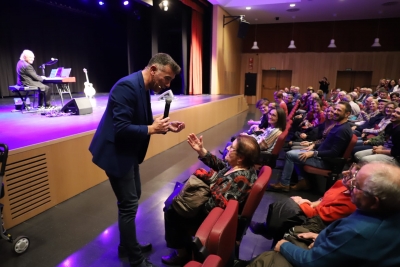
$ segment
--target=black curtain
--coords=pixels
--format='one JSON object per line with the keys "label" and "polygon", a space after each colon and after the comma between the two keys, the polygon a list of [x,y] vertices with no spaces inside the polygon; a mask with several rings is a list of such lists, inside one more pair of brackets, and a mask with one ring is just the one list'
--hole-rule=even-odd
{"label": "black curtain", "polygon": [[109,92],[112,86],[117,80],[131,72],[142,69],[147,63],[151,56],[151,31],[144,30],[150,23],[151,12],[155,9],[132,2],[129,7],[99,6],[97,1],[45,0],[14,0],[7,2],[7,11],[4,7],[0,9],[0,96],[11,96],[7,86],[16,84],[16,73],[15,68],[21,53],[25,49],[33,50],[35,56],[34,67],[40,76],[42,72],[39,66],[43,63],[49,61],[51,57],[58,58],[58,63],[46,67],[46,76],[48,76],[52,68],[63,67],[72,69],[70,76],[76,77],[76,82],[70,85],[72,92],[83,92],[85,79],[83,68],[88,69],[89,79],[97,92]]}

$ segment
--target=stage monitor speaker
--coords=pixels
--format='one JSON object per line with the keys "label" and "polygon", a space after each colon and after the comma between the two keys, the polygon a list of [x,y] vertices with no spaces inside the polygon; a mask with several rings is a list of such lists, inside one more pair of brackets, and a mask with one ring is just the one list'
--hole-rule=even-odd
{"label": "stage monitor speaker", "polygon": [[61,112],[68,113],[70,113],[74,115],[80,115],[91,114],[93,111],[93,109],[89,99],[85,97],[81,97],[83,98],[75,98],[71,100],[66,104],[62,107]]}
{"label": "stage monitor speaker", "polygon": [[244,21],[241,21],[239,25],[238,34],[238,38],[243,38],[241,39],[245,38],[246,35],[248,31],[249,23]]}

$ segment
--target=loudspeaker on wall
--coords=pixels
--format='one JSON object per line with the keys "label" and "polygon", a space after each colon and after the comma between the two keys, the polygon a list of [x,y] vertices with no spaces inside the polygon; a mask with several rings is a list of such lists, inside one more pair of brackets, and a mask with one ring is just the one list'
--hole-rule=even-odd
{"label": "loudspeaker on wall", "polygon": [[80,115],[91,114],[93,111],[93,109],[89,99],[85,97],[81,97],[83,98],[75,98],[71,100],[62,107],[61,112],[68,113],[70,113],[74,115]]}
{"label": "loudspeaker on wall", "polygon": [[241,21],[239,25],[238,34],[238,38],[243,38],[241,39],[245,38],[246,35],[248,31],[249,23],[245,21]]}

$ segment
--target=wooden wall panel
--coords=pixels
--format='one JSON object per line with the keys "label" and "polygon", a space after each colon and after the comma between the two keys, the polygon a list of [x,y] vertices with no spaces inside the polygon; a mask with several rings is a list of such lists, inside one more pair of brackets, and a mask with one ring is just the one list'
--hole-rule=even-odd
{"label": "wooden wall panel", "polygon": [[241,86],[239,86],[241,69],[241,61],[242,39],[238,38],[237,36],[239,25],[238,21],[234,21],[224,27],[223,24],[224,21],[223,16],[230,16],[227,12],[223,10],[220,6],[214,5],[213,10],[213,25],[211,71],[211,94],[238,94],[242,93],[240,90]]}
{"label": "wooden wall panel", "polygon": [[400,52],[365,52],[343,53],[336,53],[284,53],[242,54],[242,64],[240,80],[241,91],[244,90],[244,71],[247,67],[247,63],[250,57],[256,58],[258,64],[254,64],[253,72],[258,74],[257,83],[257,94],[256,98],[248,98],[249,103],[254,104],[262,95],[261,91],[262,87],[262,71],[274,68],[277,70],[292,70],[292,84],[301,87],[301,92],[305,92],[307,86],[312,86],[319,89],[319,80],[325,75],[330,81],[330,89],[336,88],[336,81],[337,71],[344,71],[349,68],[355,71],[372,71],[372,78],[371,87],[376,86],[380,78],[391,78],[396,80],[400,78]]}

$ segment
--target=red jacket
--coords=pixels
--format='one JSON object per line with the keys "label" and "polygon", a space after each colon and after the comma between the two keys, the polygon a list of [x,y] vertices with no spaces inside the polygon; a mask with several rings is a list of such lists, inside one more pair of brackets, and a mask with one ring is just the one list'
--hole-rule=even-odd
{"label": "red jacket", "polygon": [[356,206],[351,202],[351,198],[350,194],[343,193],[348,189],[343,185],[341,180],[338,180],[324,195],[319,205],[313,208],[307,203],[301,203],[300,207],[306,216],[310,218],[314,216],[319,215],[323,221],[329,223],[336,220],[346,217],[352,213],[356,210]]}

